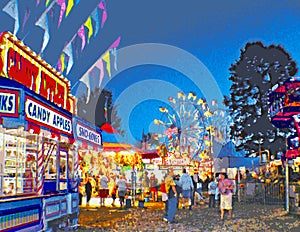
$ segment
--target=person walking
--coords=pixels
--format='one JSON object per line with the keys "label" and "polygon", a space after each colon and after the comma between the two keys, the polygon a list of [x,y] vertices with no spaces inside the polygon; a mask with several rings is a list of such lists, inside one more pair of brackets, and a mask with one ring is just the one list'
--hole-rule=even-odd
{"label": "person walking", "polygon": [[162,194],[162,202],[164,202],[165,210],[165,216],[163,217],[167,217],[167,203],[168,197],[165,184],[165,180],[162,180],[160,190]]}
{"label": "person walking", "polygon": [[200,200],[204,200],[204,197],[202,195],[202,184],[203,186],[201,178],[199,176],[198,171],[195,171],[193,175],[191,177],[194,187],[194,191],[192,193],[191,201],[191,205],[195,205],[199,203],[197,202],[196,197],[196,192],[198,195]]}
{"label": "person walking", "polygon": [[163,220],[169,223],[175,223],[175,220],[174,220],[176,212],[177,212],[177,194],[175,186],[177,186],[176,185],[173,179],[174,173],[172,168],[171,167],[168,171],[168,174],[165,180],[165,184],[166,190],[168,194],[167,209],[167,216],[162,218],[164,219]]}
{"label": "person walking", "polygon": [[214,179],[213,177],[212,177],[208,185],[209,202],[209,208],[215,208],[216,204],[216,196],[215,198],[217,188],[217,184]]}
{"label": "person walking", "polygon": [[183,173],[180,177],[180,182],[182,189],[182,209],[184,209],[187,201],[190,210],[192,209],[191,202],[191,196],[193,189],[194,191],[194,186],[192,180],[190,176],[187,172],[185,168],[184,168],[182,172]]}
{"label": "person walking", "polygon": [[218,188],[220,193],[220,206],[221,216],[221,220],[224,220],[224,216],[225,210],[228,210],[229,218],[230,220],[232,217],[232,194],[234,186],[233,187],[233,182],[229,179],[227,177],[225,173],[220,173],[219,175],[220,179],[218,184]]}
{"label": "person walking", "polygon": [[105,200],[109,195],[109,191],[108,184],[109,180],[108,177],[103,174],[103,172],[100,172],[99,183],[99,192],[100,204],[101,208],[103,206],[105,206]]}
{"label": "person walking", "polygon": [[85,193],[85,186],[83,182],[81,180],[78,189],[79,187],[79,203],[80,207],[82,204],[82,200],[83,196]]}
{"label": "person walking", "polygon": [[115,206],[115,202],[117,193],[117,189],[118,189],[116,184],[114,183],[113,182],[112,192],[111,190],[112,204],[110,205]]}
{"label": "person walking", "polygon": [[177,175],[173,177],[174,181],[176,185],[175,188],[176,188],[177,196],[177,209],[179,209],[180,195],[182,193],[182,189],[180,181],[180,176],[178,173]]}
{"label": "person walking", "polygon": [[89,206],[89,204],[92,194],[92,188],[91,179],[92,177],[87,176],[85,185],[86,201],[86,206]]}
{"label": "person walking", "polygon": [[158,184],[158,180],[155,175],[156,174],[152,173],[149,179],[150,183],[150,192],[152,196],[152,201],[155,201],[155,203],[158,199],[158,187],[157,189]]}
{"label": "person walking", "polygon": [[118,191],[118,195],[120,203],[120,208],[122,208],[124,204],[125,197],[127,189],[127,183],[125,179],[125,176],[123,175],[122,174],[117,182]]}

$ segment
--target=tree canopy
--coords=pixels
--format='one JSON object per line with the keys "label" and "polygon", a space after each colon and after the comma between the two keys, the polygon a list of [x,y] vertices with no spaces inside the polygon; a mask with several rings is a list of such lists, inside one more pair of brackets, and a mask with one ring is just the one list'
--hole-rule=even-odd
{"label": "tree canopy", "polygon": [[298,71],[296,63],[284,49],[283,47],[273,45],[265,46],[260,42],[254,42],[252,43],[247,43],[245,47],[241,52],[240,58],[230,68],[230,79],[232,83],[230,90],[230,97],[225,97],[224,101],[225,105],[229,107],[230,114],[233,120],[230,133],[231,139],[235,141],[237,150],[245,150],[249,154],[253,152],[257,152],[259,148],[264,149],[268,149],[272,152],[277,152],[280,148],[285,147],[285,140],[284,133],[270,123],[268,111],[268,95],[275,84],[281,84],[290,77],[295,75]]}

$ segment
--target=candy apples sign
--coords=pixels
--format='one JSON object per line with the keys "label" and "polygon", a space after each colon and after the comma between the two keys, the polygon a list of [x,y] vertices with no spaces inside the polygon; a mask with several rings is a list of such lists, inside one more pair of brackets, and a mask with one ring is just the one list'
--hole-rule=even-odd
{"label": "candy apples sign", "polygon": [[47,128],[66,133],[70,135],[72,135],[72,122],[71,118],[67,117],[55,110],[51,108],[50,108],[44,104],[35,100],[34,99],[27,96],[26,98],[25,105],[25,111],[26,119],[35,123],[42,125]]}

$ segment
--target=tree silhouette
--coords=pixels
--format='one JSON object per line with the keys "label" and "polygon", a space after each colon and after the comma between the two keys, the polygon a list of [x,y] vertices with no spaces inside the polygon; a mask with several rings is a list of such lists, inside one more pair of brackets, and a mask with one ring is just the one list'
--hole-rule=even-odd
{"label": "tree silhouette", "polygon": [[117,107],[112,105],[112,94],[110,91],[103,89],[97,88],[91,92],[89,99],[88,100],[86,95],[82,95],[82,96],[78,98],[77,106],[77,110],[78,116],[87,121],[94,124],[99,127],[106,123],[110,123],[117,132],[123,136],[124,132],[121,128],[121,119],[117,115]]}
{"label": "tree silhouette", "polygon": [[237,150],[241,150],[245,149],[248,153],[257,152],[259,148],[264,149],[268,149],[272,152],[278,151],[280,147],[284,147],[284,133],[270,123],[268,112],[268,95],[275,84],[281,84],[291,76],[295,75],[297,71],[296,63],[291,58],[289,54],[280,46],[271,45],[267,47],[260,42],[247,43],[244,50],[241,50],[241,55],[238,61],[234,64],[232,64],[229,70],[231,75],[229,79],[232,83],[230,90],[230,97],[225,97],[224,102],[229,108],[234,123],[231,127],[230,136],[236,143]]}

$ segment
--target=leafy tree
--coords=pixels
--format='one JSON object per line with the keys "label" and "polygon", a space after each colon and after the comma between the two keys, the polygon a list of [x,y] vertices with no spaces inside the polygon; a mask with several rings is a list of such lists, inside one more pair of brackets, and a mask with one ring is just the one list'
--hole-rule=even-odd
{"label": "leafy tree", "polygon": [[268,112],[268,95],[275,84],[281,84],[291,76],[295,75],[298,71],[295,63],[287,52],[280,46],[271,45],[266,47],[260,42],[247,43],[244,50],[241,50],[241,55],[238,61],[234,64],[232,64],[229,70],[231,75],[229,79],[232,83],[230,90],[230,97],[225,97],[224,102],[229,108],[231,116],[234,122],[231,128],[230,136],[236,143],[237,150],[241,150],[245,149],[248,153],[256,152],[259,148],[264,149],[268,149],[272,152],[278,151],[280,147],[285,147],[284,142],[284,133],[270,123]]}

